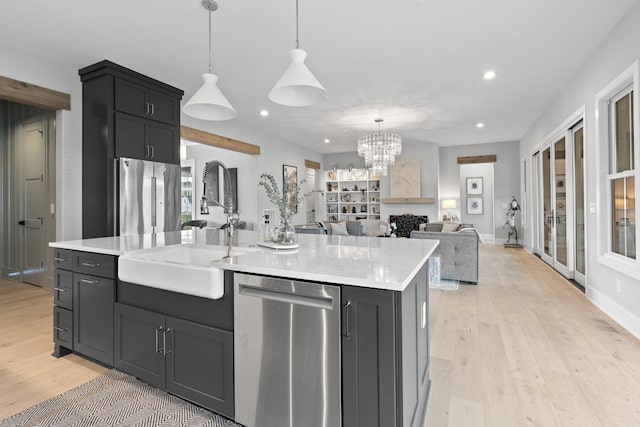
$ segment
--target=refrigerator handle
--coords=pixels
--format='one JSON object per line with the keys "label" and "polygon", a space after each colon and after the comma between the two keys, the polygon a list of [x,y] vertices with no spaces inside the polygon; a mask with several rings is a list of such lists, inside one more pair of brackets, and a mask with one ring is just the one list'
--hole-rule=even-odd
{"label": "refrigerator handle", "polygon": [[120,236],[119,227],[120,221],[119,208],[119,197],[118,197],[120,189],[119,186],[119,178],[120,170],[123,166],[120,165],[120,158],[114,158],[113,165],[114,169],[113,176],[113,221],[113,236]]}
{"label": "refrigerator handle", "polygon": [[151,225],[152,227],[156,227],[157,223],[157,217],[156,219],[157,209],[156,203],[157,199],[156,191],[157,183],[157,179],[155,176],[151,178]]}

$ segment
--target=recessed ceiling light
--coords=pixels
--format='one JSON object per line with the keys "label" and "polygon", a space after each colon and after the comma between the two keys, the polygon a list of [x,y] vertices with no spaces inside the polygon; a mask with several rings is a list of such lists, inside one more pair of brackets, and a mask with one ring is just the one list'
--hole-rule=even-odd
{"label": "recessed ceiling light", "polygon": [[478,128],[482,128],[484,127],[484,123],[480,122],[476,124],[477,129]]}
{"label": "recessed ceiling light", "polygon": [[330,139],[324,139],[324,143],[328,143],[326,144],[330,143]]}
{"label": "recessed ceiling light", "polygon": [[483,79],[489,80],[494,79],[496,76],[496,72],[492,70],[489,70],[485,72],[483,76],[485,78]]}
{"label": "recessed ceiling light", "polygon": [[260,113],[261,116],[265,117],[269,115],[269,112],[266,110],[261,110]]}

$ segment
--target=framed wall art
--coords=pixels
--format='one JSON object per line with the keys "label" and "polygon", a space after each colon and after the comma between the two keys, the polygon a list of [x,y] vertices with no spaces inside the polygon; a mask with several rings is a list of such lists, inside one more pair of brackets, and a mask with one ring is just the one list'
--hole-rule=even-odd
{"label": "framed wall art", "polygon": [[466,190],[467,194],[472,195],[479,195],[483,194],[483,177],[466,177]]}
{"label": "framed wall art", "polygon": [[[283,165],[283,190],[285,180],[288,184],[287,200],[290,200],[291,197],[295,197],[295,193],[297,189],[297,166]],[[294,213],[297,213],[298,208],[296,204],[295,206]]]}
{"label": "framed wall art", "polygon": [[481,197],[468,197],[467,200],[467,214],[475,215],[479,215],[483,213],[483,198]]}

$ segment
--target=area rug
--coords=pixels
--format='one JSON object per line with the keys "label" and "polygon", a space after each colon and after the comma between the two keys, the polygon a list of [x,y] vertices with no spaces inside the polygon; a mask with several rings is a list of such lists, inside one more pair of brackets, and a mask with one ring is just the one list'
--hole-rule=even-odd
{"label": "area rug", "polygon": [[111,371],[89,382],[48,400],[38,404],[0,422],[0,427],[47,427],[51,426],[62,427],[185,427],[239,427],[237,424],[222,417],[139,381],[134,377],[115,370]]}
{"label": "area rug", "polygon": [[455,280],[439,279],[441,280],[436,280],[430,281],[430,288],[432,288],[444,290],[458,290],[459,288],[459,281]]}

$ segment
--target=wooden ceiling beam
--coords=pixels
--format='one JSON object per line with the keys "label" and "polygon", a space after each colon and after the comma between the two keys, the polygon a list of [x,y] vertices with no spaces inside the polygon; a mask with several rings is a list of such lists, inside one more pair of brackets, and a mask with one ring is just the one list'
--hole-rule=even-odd
{"label": "wooden ceiling beam", "polygon": [[251,155],[260,155],[260,146],[251,144],[244,142],[221,136],[204,131],[185,126],[181,126],[181,138],[190,141],[204,144],[216,147]]}
{"label": "wooden ceiling beam", "polygon": [[61,92],[35,85],[6,77],[0,76],[0,98],[12,102],[23,104],[54,111],[61,110],[70,110],[70,95],[66,93]]}
{"label": "wooden ceiling beam", "polygon": [[321,164],[318,162],[313,161],[311,160],[305,159],[305,167],[311,169],[319,170],[321,168]]}
{"label": "wooden ceiling beam", "polygon": [[466,164],[489,163],[493,163],[497,161],[497,155],[481,155],[477,156],[457,157],[457,164]]}

